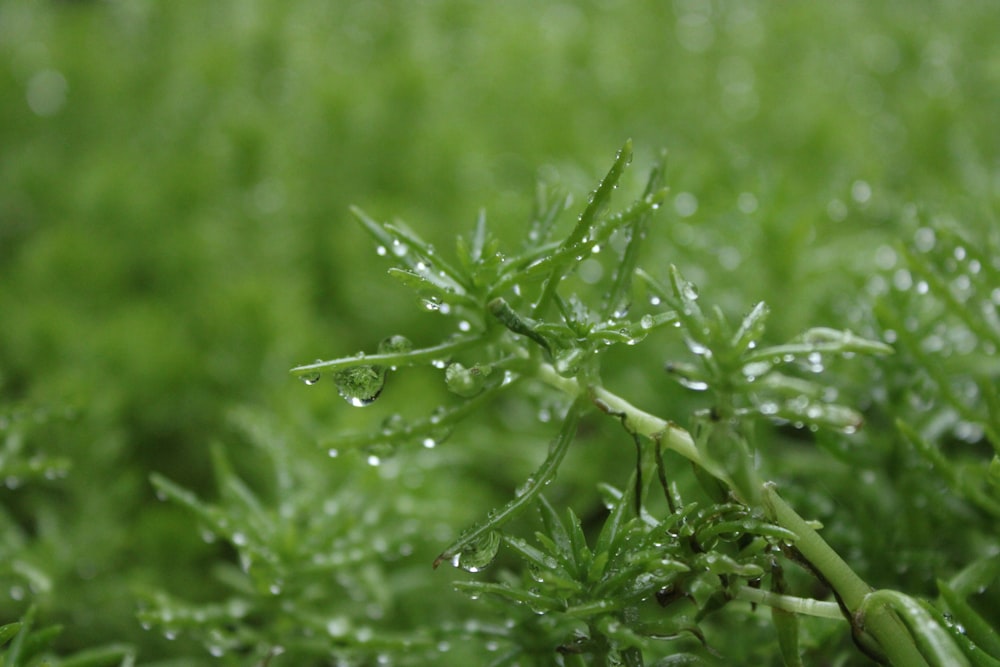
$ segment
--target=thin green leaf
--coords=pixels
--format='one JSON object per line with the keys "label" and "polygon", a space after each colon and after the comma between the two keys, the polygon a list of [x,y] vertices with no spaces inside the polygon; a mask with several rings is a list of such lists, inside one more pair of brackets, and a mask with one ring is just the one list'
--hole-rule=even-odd
{"label": "thin green leaf", "polygon": [[495,595],[519,604],[524,604],[540,612],[562,611],[565,605],[558,599],[530,591],[501,584],[487,582],[467,581],[455,582],[455,589],[471,595],[479,596],[485,594]]}
{"label": "thin green leaf", "polygon": [[576,252],[567,256],[566,251],[585,243],[592,245],[596,239],[590,238],[592,227],[596,224],[598,217],[607,206],[611,196],[632,156],[632,145],[629,139],[618,153],[612,167],[591,196],[587,206],[583,212],[574,228],[561,244],[560,248],[563,259],[553,266],[544,284],[542,294],[536,303],[532,313],[536,318],[547,308],[555,294],[555,290],[567,270],[570,263],[576,259]]}
{"label": "thin green leaf", "polygon": [[995,553],[980,558],[969,564],[948,581],[948,587],[961,597],[967,597],[982,589],[992,585],[1000,576],[1000,558]]}
{"label": "thin green leaf", "polygon": [[576,434],[577,425],[586,399],[581,396],[570,408],[557,437],[550,446],[549,454],[541,465],[520,490],[519,494],[502,508],[491,514],[487,520],[468,531],[444,550],[435,560],[433,564],[435,568],[443,562],[452,560],[464,550],[474,545],[488,534],[496,531],[531,505],[540,494],[543,488],[555,477],[559,466]]}
{"label": "thin green leaf", "polygon": [[606,519],[594,547],[594,554],[611,553],[617,551],[619,539],[626,525],[633,515],[632,511],[635,497],[636,472],[633,472],[630,479],[626,485],[625,490],[611,509],[610,513]]}
{"label": "thin green leaf", "polygon": [[918,647],[922,656],[932,665],[955,667],[969,667],[969,662],[962,650],[958,647],[945,627],[939,624],[916,599],[896,591],[882,589],[866,595],[857,612],[863,617],[873,613],[873,607],[884,606],[897,614],[904,622],[911,635],[911,639]]}
{"label": "thin green leaf", "polygon": [[14,622],[0,626],[0,647],[5,645],[18,634],[21,628],[22,624],[21,622]]}
{"label": "thin green leaf", "polygon": [[1000,633],[976,612],[969,603],[944,581],[938,579],[937,586],[942,598],[947,605],[955,622],[963,627],[967,636],[984,651],[992,657],[1000,661]]}
{"label": "thin green leaf", "polygon": [[576,570],[581,576],[586,576],[592,565],[594,556],[587,544],[586,538],[582,528],[582,523],[575,513],[571,508],[567,508],[567,524]]}
{"label": "thin green leaf", "polygon": [[[629,223],[620,230],[628,238],[621,260],[616,267],[611,289],[606,297],[602,313],[604,320],[609,316],[624,314],[630,306],[632,278],[637,265],[641,247],[647,231],[649,217],[654,208]],[[665,170],[666,153],[663,152],[659,161],[651,171],[642,199],[653,198],[659,201],[665,197],[667,190],[662,186]]]}
{"label": "thin green leaf", "polygon": [[885,343],[864,338],[849,331],[822,327],[810,329],[786,344],[757,349],[746,354],[745,359],[746,363],[782,359],[789,357],[800,358],[816,353],[825,354],[845,354],[849,353],[879,355],[885,355],[894,353],[894,349]]}
{"label": "thin green leaf", "polygon": [[4,667],[21,667],[22,663],[22,656],[28,636],[31,631],[36,613],[36,606],[31,606],[21,619],[20,623],[14,624],[17,628],[6,654],[4,657]]}
{"label": "thin green leaf", "polygon": [[741,354],[745,353],[762,336],[770,310],[762,300],[756,304],[744,318],[732,338],[731,345],[734,350]]}
{"label": "thin green leaf", "polygon": [[573,556],[571,539],[558,515],[545,496],[540,494],[538,500],[538,508],[545,531],[545,535],[552,539],[557,550],[555,554],[563,558],[567,562],[572,562]]}
{"label": "thin green leaf", "polygon": [[57,667],[110,667],[114,665],[121,665],[135,656],[135,649],[129,645],[119,644],[100,647],[80,651],[67,658],[58,661]]}
{"label": "thin green leaf", "polygon": [[482,339],[477,335],[457,338],[435,346],[401,352],[378,354],[361,354],[328,361],[320,361],[291,368],[290,374],[301,377],[308,377],[320,373],[329,373],[354,367],[368,365],[391,367],[405,367],[431,364],[436,361],[447,360],[457,353],[482,344]]}

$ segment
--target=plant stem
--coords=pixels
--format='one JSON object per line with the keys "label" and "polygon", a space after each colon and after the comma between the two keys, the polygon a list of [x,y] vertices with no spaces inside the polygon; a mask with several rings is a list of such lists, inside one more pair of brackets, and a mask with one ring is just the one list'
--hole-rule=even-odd
{"label": "plant stem", "polygon": [[891,663],[900,667],[925,667],[928,665],[902,621],[893,611],[884,605],[878,605],[864,614],[863,628],[858,627],[857,614],[873,591],[820,536],[817,532],[780,497],[773,482],[764,484],[763,495],[765,508],[771,518],[798,535],[795,547],[833,589],[851,617],[851,622],[856,632],[862,630],[874,638]]}
{"label": "plant stem", "polygon": [[678,453],[708,472],[731,488],[733,484],[727,475],[712,461],[703,456],[697,447],[690,433],[676,424],[644,411],[599,385],[584,386],[577,379],[560,376],[550,364],[539,364],[536,374],[539,379],[573,397],[578,397],[585,391],[589,392],[592,400],[604,413],[621,418],[623,425],[629,433],[645,437]]}
{"label": "plant stem", "polygon": [[786,595],[741,585],[733,591],[734,599],[765,605],[788,612],[815,617],[842,621],[846,620],[840,606],[834,602],[829,602]]}

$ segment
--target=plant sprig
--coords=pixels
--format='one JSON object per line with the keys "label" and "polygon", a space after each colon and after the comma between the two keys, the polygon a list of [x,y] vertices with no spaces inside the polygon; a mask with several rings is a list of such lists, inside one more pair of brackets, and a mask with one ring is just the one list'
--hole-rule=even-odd
{"label": "plant sprig", "polygon": [[[369,435],[351,433],[324,446],[365,446],[384,441],[404,443],[442,425],[450,428],[504,391],[533,381],[563,394],[570,404],[544,461],[507,504],[489,514],[441,552],[433,565],[448,561],[476,573],[489,565],[504,544],[527,567],[528,577],[459,583],[463,591],[536,611],[514,623],[519,632],[548,636],[548,647],[568,655],[590,655],[596,664],[641,665],[660,637],[696,637],[693,653],[708,654],[701,623],[736,599],[773,606],[777,640],[786,664],[801,664],[797,616],[844,619],[864,651],[899,665],[919,665],[969,655],[970,648],[950,638],[947,629],[910,597],[894,591],[873,591],[840,555],[760,475],[756,458],[767,449],[758,442],[753,425],[760,422],[852,434],[862,425],[862,413],[827,390],[822,371],[833,358],[892,354],[890,345],[843,330],[818,326],[780,344],[764,344],[769,307],[758,302],[734,325],[719,307],[702,308],[696,287],[671,265],[665,284],[639,267],[648,221],[665,197],[662,161],[652,172],[640,199],[611,214],[611,199],[632,157],[628,141],[561,241],[552,241],[567,200],[541,190],[535,218],[519,254],[503,254],[480,215],[469,237],[458,240],[456,262],[448,262],[404,225],[376,222],[355,209],[355,215],[380,246],[379,254],[396,263],[388,272],[416,291],[427,307],[461,322],[464,333],[435,346],[350,357],[296,367],[292,373],[314,383],[317,373],[333,373],[343,396],[357,406],[369,403],[340,387],[353,369],[373,368],[371,401],[378,397],[387,368],[431,364],[444,372],[446,385],[465,400],[408,424],[400,422]],[[592,547],[588,544],[580,520],[568,509],[565,520],[540,492],[555,478],[588,411],[617,420],[637,449],[638,462],[625,491],[602,486],[609,513]],[[710,396],[710,407],[691,416],[692,431],[640,408],[601,384],[603,352],[616,345],[636,345],[653,330],[676,330],[695,359],[670,361],[666,370],[685,387]],[[573,278],[581,263],[614,245],[617,263],[599,298],[575,290]],[[782,563],[802,564],[835,592],[836,603],[793,595],[784,579]],[[708,500],[684,503],[665,463],[667,450],[687,458]],[[541,524],[535,544],[507,530],[530,506],[539,508]],[[632,311],[631,285],[636,278],[666,307]],[[669,510],[663,518],[652,515],[643,504],[653,479],[659,479]],[[526,648],[515,645],[505,655],[514,661]]]}

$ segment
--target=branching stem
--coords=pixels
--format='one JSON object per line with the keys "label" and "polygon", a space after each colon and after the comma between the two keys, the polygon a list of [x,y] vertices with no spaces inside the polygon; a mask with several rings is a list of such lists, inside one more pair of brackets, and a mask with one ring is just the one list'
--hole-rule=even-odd
{"label": "branching stem", "polygon": [[539,364],[537,377],[551,386],[573,397],[577,397],[585,391],[589,392],[592,401],[601,411],[621,419],[624,426],[632,434],[642,436],[682,455],[730,487],[732,483],[728,476],[715,463],[704,456],[697,447],[690,433],[673,422],[660,418],[633,405],[623,398],[599,385],[584,386],[577,379],[560,376],[550,364]]}

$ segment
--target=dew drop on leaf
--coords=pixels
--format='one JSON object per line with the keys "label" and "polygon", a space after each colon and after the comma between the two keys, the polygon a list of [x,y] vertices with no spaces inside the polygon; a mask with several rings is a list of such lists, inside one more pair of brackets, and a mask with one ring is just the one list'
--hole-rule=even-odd
{"label": "dew drop on leaf", "polygon": [[709,386],[707,382],[680,377],[676,380],[684,387],[694,391],[706,391]]}
{"label": "dew drop on leaf", "polygon": [[478,572],[494,560],[499,550],[501,539],[499,532],[494,531],[488,533],[466,547],[452,558],[452,564],[470,572]]}
{"label": "dew drop on leaf", "polygon": [[311,374],[304,375],[300,377],[301,381],[305,384],[311,386],[316,384],[320,380],[321,376],[319,373],[309,373]]}
{"label": "dew drop on leaf", "polygon": [[492,369],[488,366],[484,367],[477,365],[467,368],[460,363],[456,362],[449,365],[445,371],[445,377],[446,385],[451,392],[466,398],[470,398],[482,392],[485,387],[487,377]]}
{"label": "dew drop on leaf", "polygon": [[385,384],[385,370],[378,366],[364,365],[344,369],[336,373],[334,379],[339,393],[347,402],[356,407],[361,407],[369,405],[377,399]]}
{"label": "dew drop on leaf", "polygon": [[711,355],[711,350],[704,344],[689,337],[685,337],[685,342],[690,351],[696,355],[710,357]]}
{"label": "dew drop on leaf", "polygon": [[384,339],[379,343],[378,350],[378,354],[404,354],[410,352],[413,348],[412,342],[404,336],[400,335],[393,335]]}

